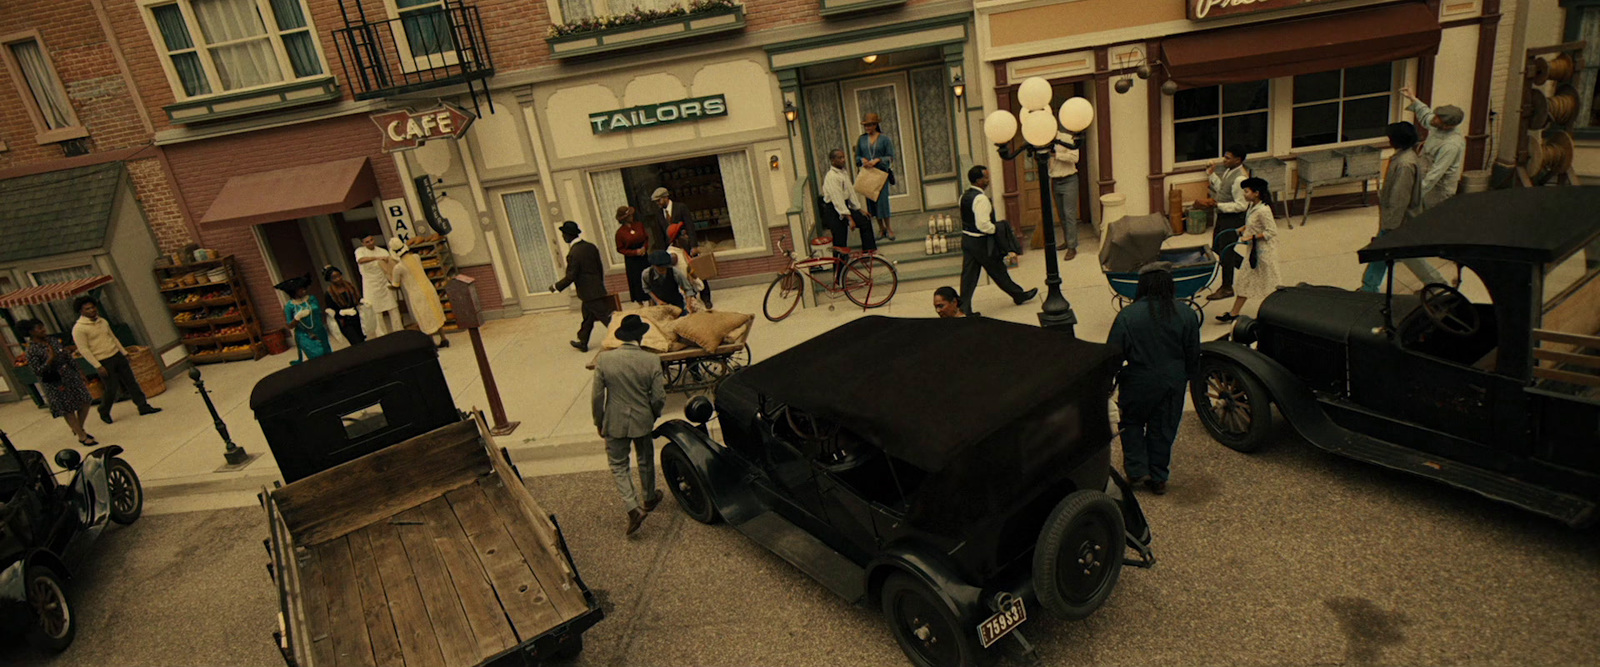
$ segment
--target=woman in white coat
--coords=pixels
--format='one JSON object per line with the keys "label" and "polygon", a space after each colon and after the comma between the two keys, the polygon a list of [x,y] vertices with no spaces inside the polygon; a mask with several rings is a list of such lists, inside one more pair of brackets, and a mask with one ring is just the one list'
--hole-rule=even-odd
{"label": "woman in white coat", "polygon": [[419,257],[413,253],[403,239],[395,237],[389,240],[389,250],[397,259],[392,275],[394,283],[403,291],[411,313],[421,332],[430,335],[438,335],[438,347],[448,347],[449,343],[441,331],[445,321],[445,317],[439,295],[427,275]]}
{"label": "woman in white coat", "polygon": [[1237,318],[1248,298],[1263,298],[1271,294],[1279,286],[1281,278],[1278,266],[1277,241],[1278,232],[1273,213],[1269,186],[1264,179],[1253,177],[1243,181],[1240,186],[1247,204],[1245,225],[1240,230],[1239,248],[1245,249],[1245,259],[1236,271],[1233,289],[1236,297],[1231,312],[1216,317],[1219,322],[1229,322]]}
{"label": "woman in white coat", "polygon": [[395,263],[395,258],[389,250],[378,245],[375,237],[368,236],[362,239],[362,247],[356,249],[355,255],[362,278],[363,301],[372,307],[375,317],[373,330],[366,332],[370,338],[374,338],[403,328],[400,316],[396,294],[390,274]]}

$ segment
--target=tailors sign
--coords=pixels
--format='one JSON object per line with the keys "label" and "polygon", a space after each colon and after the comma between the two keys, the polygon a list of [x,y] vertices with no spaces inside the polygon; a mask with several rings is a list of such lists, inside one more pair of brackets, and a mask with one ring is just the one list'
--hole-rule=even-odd
{"label": "tailors sign", "polygon": [[723,94],[713,95],[589,114],[589,120],[593,134],[597,135],[631,130],[689,120],[727,116],[727,106]]}
{"label": "tailors sign", "polygon": [[1187,7],[1187,17],[1191,20],[1207,20],[1265,11],[1295,8],[1300,6],[1328,2],[1332,0],[1185,0]]}
{"label": "tailors sign", "polygon": [[390,152],[413,149],[432,139],[446,138],[461,139],[477,117],[468,112],[448,103],[442,103],[441,106],[419,112],[403,110],[374,114],[370,117],[380,129],[383,136],[383,149]]}

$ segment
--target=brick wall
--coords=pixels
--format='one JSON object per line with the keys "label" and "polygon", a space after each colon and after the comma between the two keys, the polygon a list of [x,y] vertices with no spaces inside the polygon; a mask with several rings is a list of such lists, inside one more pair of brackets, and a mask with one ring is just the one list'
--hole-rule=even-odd
{"label": "brick wall", "polygon": [[501,308],[503,304],[503,295],[500,289],[493,267],[489,265],[477,265],[479,266],[460,267],[459,273],[472,277],[475,281],[479,298],[479,307],[484,310],[492,310]]}
{"label": "brick wall", "polygon": [[196,241],[189,226],[184,217],[184,213],[172,188],[170,180],[164,166],[157,157],[127,161],[127,167],[133,182],[135,194],[140,203],[152,232],[162,253],[171,253],[180,250],[185,246]]}
{"label": "brick wall", "polygon": [[[381,150],[381,134],[365,114],[299,124],[165,147],[169,165],[193,220],[201,220],[229,177],[363,156],[369,157],[383,198],[398,198],[404,195],[393,159]],[[200,245],[235,257],[266,331],[283,326],[284,321],[275,296],[266,263],[248,226],[211,227],[199,224]]]}

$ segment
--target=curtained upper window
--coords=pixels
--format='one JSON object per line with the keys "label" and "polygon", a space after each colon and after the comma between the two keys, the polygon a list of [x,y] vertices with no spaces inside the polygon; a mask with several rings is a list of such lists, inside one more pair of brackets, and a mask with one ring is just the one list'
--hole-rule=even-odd
{"label": "curtained upper window", "polygon": [[324,75],[326,69],[303,0],[178,0],[168,3],[147,5],[154,39],[166,54],[166,65],[179,100],[271,85]]}
{"label": "curtained upper window", "polygon": [[77,118],[64,87],[51,62],[47,50],[36,32],[28,36],[5,42],[3,50],[5,63],[38,133],[40,143],[60,141],[86,136],[86,132]]}

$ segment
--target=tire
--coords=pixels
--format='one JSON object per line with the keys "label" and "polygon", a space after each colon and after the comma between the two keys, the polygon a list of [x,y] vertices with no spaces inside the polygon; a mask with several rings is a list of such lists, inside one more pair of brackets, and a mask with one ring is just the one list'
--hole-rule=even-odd
{"label": "tire", "polygon": [[1033,570],[1036,593],[1042,605],[1055,615],[1073,620],[1086,618],[1098,609],[1111,594],[1120,575],[1125,547],[1125,526],[1120,507],[1106,494],[1097,490],[1079,490],[1070,494],[1057,505],[1044,525],[1035,548]]}
{"label": "tire", "polygon": [[582,634],[574,634],[565,641],[560,646],[554,653],[554,657],[560,660],[571,660],[576,658],[582,652],[584,647]]}
{"label": "tire", "polygon": [[1229,448],[1245,453],[1257,451],[1264,445],[1272,424],[1272,417],[1269,394],[1255,377],[1235,362],[1215,357],[1202,357],[1200,365],[1200,381],[1191,383],[1191,397],[1200,420],[1211,437]]}
{"label": "tire", "polygon": [[864,255],[847,263],[841,274],[841,288],[849,300],[859,307],[866,309],[881,307],[890,301],[897,291],[898,285],[897,271],[891,263],[881,257],[874,255]]}
{"label": "tire", "polygon": [[110,498],[110,519],[118,524],[127,525],[133,523],[141,516],[144,497],[141,482],[131,466],[121,458],[113,457],[108,461],[107,480]]}
{"label": "tire", "polygon": [[32,621],[26,633],[26,640],[39,651],[59,653],[69,647],[75,638],[76,627],[75,618],[59,574],[48,567],[36,565],[26,568],[26,592],[29,604],[32,609]]}
{"label": "tire", "polygon": [[715,524],[720,520],[720,516],[710,496],[708,487],[703,476],[677,443],[669,443],[661,449],[660,460],[663,477],[675,500],[684,513],[699,522],[705,524]]}
{"label": "tire", "polygon": [[961,628],[954,614],[937,594],[921,582],[901,571],[889,575],[882,590],[881,605],[892,634],[910,661],[919,667],[971,667],[979,664],[981,649],[977,644],[976,633]]}
{"label": "tire", "polygon": [[799,303],[804,280],[797,271],[791,269],[782,273],[775,278],[766,292],[763,303],[763,314],[769,321],[776,322],[783,320],[791,314]]}

